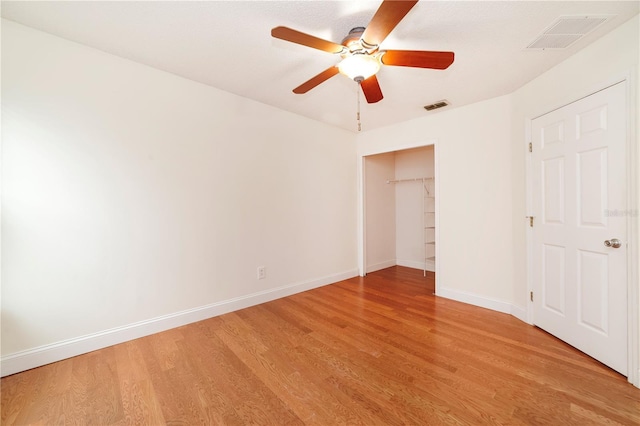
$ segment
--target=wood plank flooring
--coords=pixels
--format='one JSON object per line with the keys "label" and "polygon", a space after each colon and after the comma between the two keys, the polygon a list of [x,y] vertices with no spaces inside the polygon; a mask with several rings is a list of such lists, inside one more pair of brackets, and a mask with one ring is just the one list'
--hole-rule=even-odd
{"label": "wood plank flooring", "polygon": [[1,424],[190,425],[200,424],[249,425],[394,425],[487,424],[536,425],[640,424],[640,391],[627,383],[625,378],[546,333],[507,315],[432,296],[434,275],[422,278],[422,271],[396,267],[352,279],[129,342],[1,379]]}

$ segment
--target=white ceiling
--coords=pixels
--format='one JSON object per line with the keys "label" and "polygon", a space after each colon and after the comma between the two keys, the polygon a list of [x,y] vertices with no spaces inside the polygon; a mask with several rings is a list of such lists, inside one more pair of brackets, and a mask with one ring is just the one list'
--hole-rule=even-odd
{"label": "white ceiling", "polygon": [[[282,25],[339,43],[352,27],[367,25],[381,1],[221,1],[207,2],[165,1],[108,1],[62,2],[2,1],[2,16],[7,19],[248,98],[355,132],[357,84],[339,74],[304,95],[294,95],[291,89],[339,61],[339,57],[325,52],[275,39],[270,36],[271,28]],[[423,1],[416,5],[382,44],[381,49],[432,50],[455,51],[456,59],[452,66],[445,71],[384,66],[377,76],[385,99],[369,106],[362,96],[362,121],[364,131],[439,112],[427,112],[421,107],[442,99],[450,100],[451,108],[510,93],[640,12],[640,1]],[[583,16],[611,14],[612,18],[566,50],[526,50],[527,46],[560,16]]]}

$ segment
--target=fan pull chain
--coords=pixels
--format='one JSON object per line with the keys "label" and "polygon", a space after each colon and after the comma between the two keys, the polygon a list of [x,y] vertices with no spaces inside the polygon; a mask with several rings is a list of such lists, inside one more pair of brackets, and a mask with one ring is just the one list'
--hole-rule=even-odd
{"label": "fan pull chain", "polygon": [[358,81],[357,98],[357,128],[359,133],[361,130],[360,108],[360,95],[361,83],[362,82]]}

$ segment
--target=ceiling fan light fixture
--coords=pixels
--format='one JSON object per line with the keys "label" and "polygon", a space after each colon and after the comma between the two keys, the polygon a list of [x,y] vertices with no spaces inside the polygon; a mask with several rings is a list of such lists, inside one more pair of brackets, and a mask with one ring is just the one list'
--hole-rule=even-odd
{"label": "ceiling fan light fixture", "polygon": [[379,71],[381,64],[377,57],[363,53],[358,53],[346,57],[338,64],[338,68],[341,73],[351,79],[356,81],[361,80],[365,80],[374,75]]}

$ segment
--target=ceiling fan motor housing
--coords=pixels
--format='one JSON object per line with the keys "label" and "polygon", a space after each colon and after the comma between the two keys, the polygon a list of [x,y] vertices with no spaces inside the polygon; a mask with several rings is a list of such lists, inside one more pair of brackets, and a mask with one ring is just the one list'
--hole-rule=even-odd
{"label": "ceiling fan motor housing", "polygon": [[353,53],[360,52],[370,54],[374,53],[378,48],[378,46],[367,43],[366,41],[362,39],[362,36],[365,31],[366,27],[355,27],[349,31],[348,35],[342,40],[342,44],[347,47],[349,53]]}

